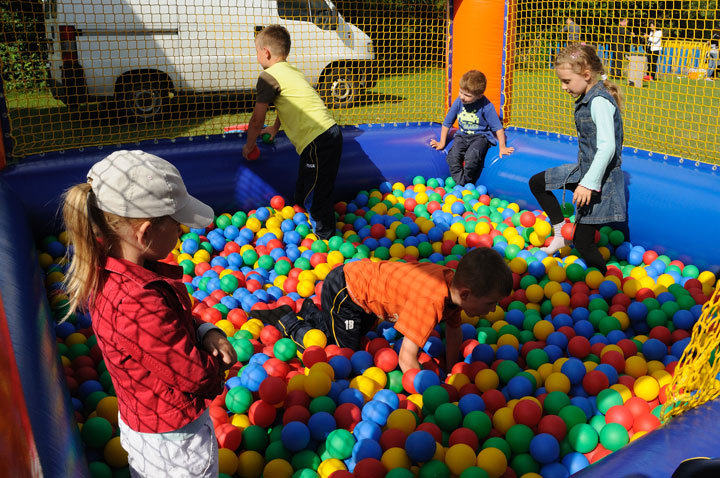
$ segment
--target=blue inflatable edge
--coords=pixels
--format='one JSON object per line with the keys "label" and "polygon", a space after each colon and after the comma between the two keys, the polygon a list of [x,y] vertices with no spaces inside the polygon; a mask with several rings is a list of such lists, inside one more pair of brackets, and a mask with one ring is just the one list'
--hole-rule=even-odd
{"label": "blue inflatable edge", "polygon": [[[59,197],[64,189],[83,180],[91,165],[117,149],[142,149],[168,159],[179,168],[191,193],[214,207],[217,213],[251,209],[268,204],[272,195],[293,196],[298,157],[288,139],[281,134],[272,145],[260,144],[261,158],[254,162],[244,161],[239,153],[244,142],[243,134],[223,134],[203,137],[145,141],[127,145],[79,149],[33,156],[0,172],[0,245],[0,262],[10,266],[0,272],[0,289],[6,304],[9,325],[35,436],[44,437],[40,451],[43,468],[52,477],[54,470],[77,470],[76,477],[86,473],[82,452],[56,352],[52,323],[33,240],[59,229]],[[629,230],[631,242],[712,271],[720,272],[720,259],[714,242],[720,227],[712,218],[720,217],[720,193],[717,189],[718,166],[626,148],[622,154],[628,192]],[[344,144],[343,159],[335,190],[336,199],[351,200],[359,191],[376,187],[384,181],[410,183],[414,177],[447,177],[446,151],[437,152],[428,146],[429,140],[439,135],[439,123],[402,123],[343,126]],[[525,209],[538,207],[526,184],[530,176],[549,167],[574,161],[578,143],[574,137],[525,129],[508,128],[508,144],[516,148],[514,155],[498,158],[496,149],[490,149],[480,183],[487,185],[489,194],[516,202]],[[720,441],[704,427],[702,434],[679,427],[679,418],[588,469],[585,473],[610,465],[629,452],[641,456],[647,448],[670,448],[668,436],[673,436],[673,456],[681,457],[676,463],[656,461],[645,465],[643,472],[666,475],[682,459],[699,454],[701,439],[716,447]],[[693,411],[693,415],[706,413],[713,417],[720,412],[716,401]]]}

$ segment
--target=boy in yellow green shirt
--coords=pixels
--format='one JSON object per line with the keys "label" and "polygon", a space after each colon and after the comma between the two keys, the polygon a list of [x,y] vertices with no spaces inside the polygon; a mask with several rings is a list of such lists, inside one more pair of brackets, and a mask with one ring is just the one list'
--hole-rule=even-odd
{"label": "boy in yellow green shirt", "polygon": [[[265,69],[258,77],[256,103],[248,126],[246,142],[241,154],[247,159],[256,146],[257,137],[267,132],[271,139],[275,137],[281,125],[300,156],[300,161],[294,201],[306,208],[310,215],[310,221],[317,236],[322,239],[328,239],[336,233],[336,223],[332,197],[342,151],[342,133],[315,89],[310,85],[301,71],[286,61],[291,45],[290,35],[286,29],[279,25],[269,25],[258,34],[255,41],[258,62]],[[263,128],[269,104],[275,104],[277,117],[273,125]]]}

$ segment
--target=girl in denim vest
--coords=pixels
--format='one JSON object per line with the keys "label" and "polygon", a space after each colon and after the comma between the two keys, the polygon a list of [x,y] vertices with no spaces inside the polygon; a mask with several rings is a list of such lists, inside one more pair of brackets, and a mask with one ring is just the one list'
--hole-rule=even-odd
{"label": "girl in denim vest", "polygon": [[584,44],[573,44],[561,51],[555,60],[555,70],[563,89],[575,99],[574,117],[578,135],[578,163],[561,165],[534,175],[528,182],[531,190],[553,225],[554,236],[550,244],[541,250],[551,255],[570,243],[561,234],[564,218],[559,202],[551,190],[562,189],[574,190],[573,201],[577,208],[572,240],[588,267],[595,267],[603,273],[607,272],[605,261],[595,242],[597,231],[602,225],[626,221],[625,179],[621,168],[621,157],[623,138],[623,126],[620,109],[622,98],[617,86],[606,80],[601,80],[604,70],[601,62],[593,48]]}

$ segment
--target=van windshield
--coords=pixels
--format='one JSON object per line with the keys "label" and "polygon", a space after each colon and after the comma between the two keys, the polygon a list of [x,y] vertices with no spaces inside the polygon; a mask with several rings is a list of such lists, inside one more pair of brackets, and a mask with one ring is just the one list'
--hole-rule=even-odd
{"label": "van windshield", "polygon": [[296,21],[303,21],[312,22],[320,28],[326,30],[333,30],[337,29],[338,17],[335,6],[331,3],[324,0],[278,0],[277,4],[279,16],[284,19]]}

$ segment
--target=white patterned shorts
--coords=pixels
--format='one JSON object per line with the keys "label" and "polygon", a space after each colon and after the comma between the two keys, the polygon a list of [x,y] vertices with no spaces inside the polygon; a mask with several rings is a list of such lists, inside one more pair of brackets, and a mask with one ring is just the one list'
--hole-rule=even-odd
{"label": "white patterned shorts", "polygon": [[132,478],[159,478],[163,477],[182,478],[214,478],[218,476],[218,448],[213,426],[207,409],[201,416],[187,425],[175,431],[162,433],[145,433],[132,430],[119,418],[120,437],[122,446],[128,453],[128,459]]}

